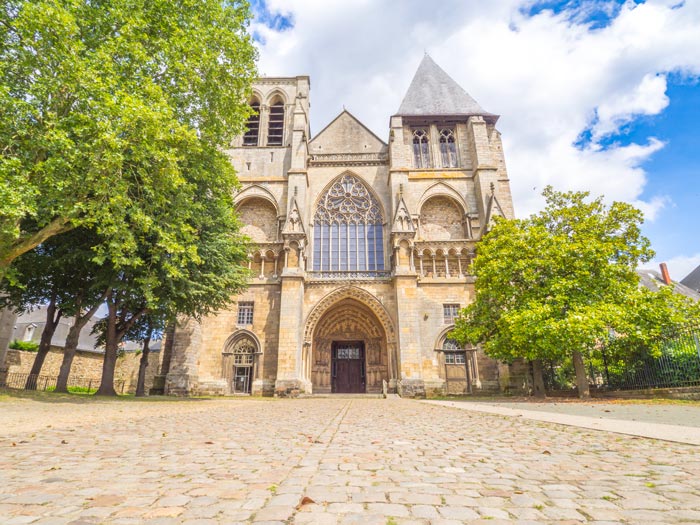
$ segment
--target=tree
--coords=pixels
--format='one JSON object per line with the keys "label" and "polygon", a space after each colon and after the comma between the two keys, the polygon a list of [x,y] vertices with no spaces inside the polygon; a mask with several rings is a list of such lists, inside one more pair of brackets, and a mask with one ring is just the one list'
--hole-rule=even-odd
{"label": "tree", "polygon": [[64,349],[63,362],[56,389],[65,392],[70,364],[77,348],[80,331],[104,301],[105,291],[97,287],[96,276],[99,267],[91,260],[94,255],[94,248],[99,241],[92,232],[83,228],[78,229],[50,238],[34,250],[24,254],[16,260],[13,278],[0,283],[0,306],[7,306],[18,312],[27,312],[41,305],[46,305],[47,318],[40,345],[27,382],[27,388],[31,388],[34,380],[40,374],[46,356],[49,352],[52,338],[60,319],[73,317],[74,321],[68,333]]}
{"label": "tree", "polygon": [[[210,159],[225,157],[221,150],[242,130],[249,110],[245,103],[255,71],[256,53],[246,29],[250,14],[247,2],[232,0],[186,0],[174,4],[167,0],[7,0],[0,8],[0,179],[0,281],[15,259],[53,236],[80,226],[90,227],[107,240],[96,255],[120,264],[129,261],[144,230],[157,230],[159,242],[176,244],[172,248],[175,262],[185,250],[180,243],[187,233],[182,220],[169,223],[153,221],[185,182],[185,170],[223,169],[227,174],[231,168]],[[231,183],[225,173],[221,184]]]}
{"label": "tree", "polygon": [[638,278],[634,268],[653,256],[648,240],[641,235],[642,213],[629,204],[617,202],[607,206],[601,197],[591,200],[587,192],[559,193],[548,187],[543,194],[547,203],[544,211],[525,220],[500,220],[480,242],[473,268],[475,283],[475,301],[466,308],[457,323],[453,336],[460,342],[481,343],[488,356],[507,361],[522,357],[531,360],[572,358],[580,397],[590,396],[583,356],[607,338],[610,330],[629,331],[628,308],[631,300],[638,295]]}
{"label": "tree", "polygon": [[[180,315],[198,318],[229,305],[237,294],[247,285],[247,239],[239,233],[240,225],[234,211],[233,194],[229,189],[234,181],[221,181],[221,177],[211,173],[225,172],[223,166],[219,169],[194,169],[204,163],[205,159],[192,159],[193,170],[188,172],[188,183],[183,185],[180,194],[155,220],[167,223],[172,220],[170,215],[184,215],[189,235],[187,244],[182,244],[185,256],[178,257],[175,265],[171,246],[161,243],[158,236],[141,235],[136,249],[128,262],[113,268],[108,260],[104,264],[105,281],[109,281],[106,297],[108,315],[100,325],[105,346],[102,379],[97,395],[116,395],[113,385],[118,345],[143,317],[171,320]],[[229,160],[210,156],[208,162],[222,162],[229,166]]]}
{"label": "tree", "polygon": [[123,340],[141,343],[142,347],[135,393],[135,397],[142,397],[146,395],[145,388],[145,382],[150,352],[150,346],[151,342],[155,337],[162,336],[167,319],[162,312],[151,312],[141,317],[124,336]]}

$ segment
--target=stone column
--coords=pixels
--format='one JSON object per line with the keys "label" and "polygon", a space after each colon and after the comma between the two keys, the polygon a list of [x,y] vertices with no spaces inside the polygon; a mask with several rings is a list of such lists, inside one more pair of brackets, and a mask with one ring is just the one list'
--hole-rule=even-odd
{"label": "stone column", "polygon": [[6,357],[9,345],[11,341],[17,317],[15,313],[9,309],[2,309],[0,312],[0,387],[5,386],[7,374],[9,368],[6,364]]}
{"label": "stone column", "polygon": [[282,397],[294,397],[301,393],[311,393],[311,383],[304,374],[305,366],[303,359],[303,312],[304,284],[302,275],[284,272],[282,276],[280,303],[277,379],[275,385],[275,396]]}
{"label": "stone column", "polygon": [[407,397],[425,397],[425,386],[422,371],[421,326],[423,320],[422,303],[418,298],[417,276],[413,275],[396,275],[395,279],[396,301],[398,313],[398,344],[400,351],[399,359],[400,363],[399,378],[401,382],[400,395]]}
{"label": "stone column", "polygon": [[196,394],[199,385],[198,372],[198,363],[202,342],[201,324],[192,318],[180,318],[178,322],[173,336],[170,364],[165,383],[165,395],[186,396]]}

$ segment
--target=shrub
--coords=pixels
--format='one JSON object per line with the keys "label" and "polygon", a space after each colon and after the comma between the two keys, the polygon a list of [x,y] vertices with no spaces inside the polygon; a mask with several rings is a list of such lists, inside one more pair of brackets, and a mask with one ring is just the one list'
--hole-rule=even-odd
{"label": "shrub", "polygon": [[9,348],[11,349],[27,351],[35,352],[38,351],[39,345],[38,343],[31,341],[24,341],[14,340],[10,343]]}

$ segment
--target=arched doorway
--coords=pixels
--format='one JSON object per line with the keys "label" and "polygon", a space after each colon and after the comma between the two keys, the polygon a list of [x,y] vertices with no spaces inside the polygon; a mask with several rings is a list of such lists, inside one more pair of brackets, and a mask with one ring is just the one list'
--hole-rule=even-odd
{"label": "arched doorway", "polygon": [[439,354],[440,368],[440,376],[445,380],[445,394],[472,394],[474,387],[480,388],[478,364],[476,357],[476,348],[471,346],[466,348],[450,337],[453,326],[443,331],[438,338],[435,350]]}
{"label": "arched doorway", "polygon": [[256,357],[259,353],[259,343],[253,334],[246,331],[241,331],[236,333],[227,340],[222,353],[222,376],[227,382],[230,394],[250,394],[255,373],[255,369]]}
{"label": "arched doorway", "polygon": [[318,322],[313,335],[311,377],[314,393],[361,393],[382,391],[382,381],[389,381],[389,363],[385,332],[380,322],[370,309],[357,300],[347,298],[338,302],[328,309]]}

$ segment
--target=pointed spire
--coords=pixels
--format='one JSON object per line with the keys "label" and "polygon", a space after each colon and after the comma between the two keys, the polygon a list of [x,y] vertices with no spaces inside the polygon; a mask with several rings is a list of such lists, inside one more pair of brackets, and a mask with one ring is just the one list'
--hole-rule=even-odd
{"label": "pointed spire", "polygon": [[426,53],[419,66],[397,113],[401,116],[457,115],[469,115],[496,116],[487,112],[461,87],[442,69],[434,62],[430,56]]}
{"label": "pointed spire", "polygon": [[295,196],[292,200],[289,212],[282,231],[282,235],[294,234],[301,235],[305,235],[303,224],[301,218],[300,210],[296,200],[297,189],[295,186],[294,190]]}
{"label": "pointed spire", "polygon": [[489,231],[493,225],[495,216],[506,217],[495,194],[495,186],[492,182],[490,186],[491,192],[488,202],[487,207],[485,221],[486,231]]}
{"label": "pointed spire", "polygon": [[407,206],[403,198],[402,183],[400,186],[398,200],[399,200],[394,217],[392,231],[393,233],[402,232],[414,232],[415,230],[411,216]]}

